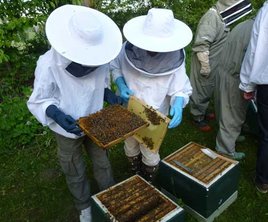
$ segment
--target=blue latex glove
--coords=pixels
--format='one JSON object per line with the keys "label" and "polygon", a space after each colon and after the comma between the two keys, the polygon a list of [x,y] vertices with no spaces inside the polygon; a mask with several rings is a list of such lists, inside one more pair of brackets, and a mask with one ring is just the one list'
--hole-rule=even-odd
{"label": "blue latex glove", "polygon": [[181,123],[183,110],[184,98],[182,97],[176,97],[172,106],[171,107],[170,112],[170,116],[172,116],[172,118],[169,124],[168,128],[174,128],[176,127]]}
{"label": "blue latex glove", "polygon": [[123,77],[118,77],[115,82],[116,82],[117,85],[119,89],[121,98],[122,98],[124,102],[128,102],[130,96],[134,94],[133,91],[130,90],[127,86]]}
{"label": "blue latex glove", "polygon": [[123,103],[123,101],[121,97],[116,95],[108,88],[105,88],[104,95],[104,101],[108,102],[108,103],[113,105],[114,104],[118,104],[122,105]]}
{"label": "blue latex glove", "polygon": [[70,133],[72,133],[76,135],[81,136],[81,130],[76,123],[76,121],[69,115],[67,115],[61,111],[54,105],[51,105],[47,107],[46,112],[47,116],[51,118],[59,125],[65,130]]}

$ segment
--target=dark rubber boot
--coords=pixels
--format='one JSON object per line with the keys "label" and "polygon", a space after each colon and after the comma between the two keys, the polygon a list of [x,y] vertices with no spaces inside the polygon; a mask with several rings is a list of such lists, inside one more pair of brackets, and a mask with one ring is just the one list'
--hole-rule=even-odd
{"label": "dark rubber boot", "polygon": [[142,173],[143,178],[149,182],[149,183],[153,183],[157,174],[158,168],[159,168],[159,164],[158,164],[154,166],[148,166],[143,163],[142,164],[142,169],[141,167]]}
{"label": "dark rubber boot", "polygon": [[132,173],[135,174],[140,174],[141,172],[141,157],[142,157],[140,153],[139,155],[132,157],[127,157],[130,164],[131,170]]}

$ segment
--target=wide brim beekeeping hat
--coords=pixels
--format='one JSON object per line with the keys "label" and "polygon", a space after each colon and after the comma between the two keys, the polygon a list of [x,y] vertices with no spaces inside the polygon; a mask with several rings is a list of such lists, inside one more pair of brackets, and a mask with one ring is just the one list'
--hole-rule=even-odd
{"label": "wide brim beekeeping hat", "polygon": [[129,42],[136,46],[145,50],[156,52],[168,52],[178,50],[183,48],[191,42],[192,38],[192,32],[190,28],[183,22],[174,18],[172,10],[166,9],[153,8],[149,10],[147,15],[141,16],[136,17],[130,20],[124,25],[123,30],[124,35]]}
{"label": "wide brim beekeeping hat", "polygon": [[106,15],[96,10],[84,6],[72,5],[64,5],[54,10],[49,16],[46,22],[46,34],[49,41],[53,48],[60,54],[66,58],[77,63],[87,66],[98,66],[109,62],[119,54],[122,44],[122,35],[117,25]]}

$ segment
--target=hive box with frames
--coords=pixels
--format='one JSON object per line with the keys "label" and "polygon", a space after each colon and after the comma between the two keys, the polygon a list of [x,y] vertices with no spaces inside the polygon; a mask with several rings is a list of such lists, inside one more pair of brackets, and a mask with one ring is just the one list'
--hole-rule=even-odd
{"label": "hive box with frames", "polygon": [[93,221],[99,221],[106,222],[104,221],[119,222],[154,222],[158,221],[165,222],[184,222],[184,210],[179,206],[138,175],[135,175],[126,180],[103,191],[97,194],[92,197],[92,216]]}
{"label": "hive box with frames", "polygon": [[159,172],[157,180],[163,192],[166,192],[172,196],[183,201],[185,205],[183,208],[187,210],[200,221],[211,221],[230,205],[237,197],[237,192],[239,176],[239,162],[224,157],[203,146],[196,143],[190,142],[162,160],[160,164]]}

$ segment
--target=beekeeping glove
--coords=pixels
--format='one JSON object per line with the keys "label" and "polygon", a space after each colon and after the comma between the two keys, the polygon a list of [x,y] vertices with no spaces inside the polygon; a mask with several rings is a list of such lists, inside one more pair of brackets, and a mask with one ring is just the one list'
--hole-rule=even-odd
{"label": "beekeeping glove", "polygon": [[67,115],[60,110],[54,105],[51,105],[47,107],[46,111],[46,115],[51,118],[59,125],[65,130],[70,133],[80,136],[82,131],[81,130],[76,123],[76,121],[69,115]]}
{"label": "beekeeping glove", "polygon": [[104,95],[104,101],[108,102],[108,103],[113,105],[114,104],[118,104],[122,105],[123,103],[123,101],[121,97],[116,95],[108,88],[105,88]]}
{"label": "beekeeping glove", "polygon": [[202,52],[197,52],[197,57],[201,65],[200,74],[203,76],[208,78],[211,71],[209,63],[209,51],[206,51]]}
{"label": "beekeeping glove", "polygon": [[178,126],[181,123],[183,110],[184,100],[184,98],[182,97],[176,97],[173,103],[173,105],[171,105],[170,112],[170,116],[172,116],[172,118],[169,124],[168,128],[174,128]]}
{"label": "beekeeping glove", "polygon": [[132,90],[129,89],[125,82],[124,78],[121,76],[122,77],[118,77],[115,81],[117,86],[118,86],[120,93],[120,95],[124,102],[128,102],[130,96],[134,94]]}

